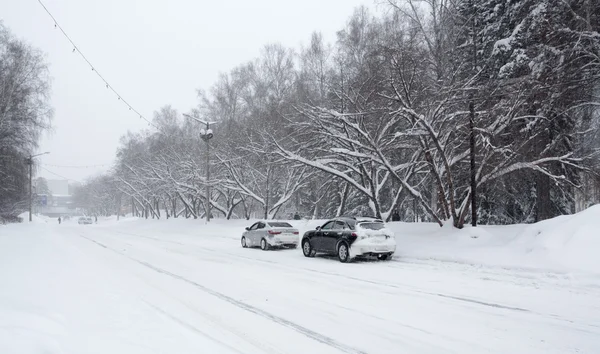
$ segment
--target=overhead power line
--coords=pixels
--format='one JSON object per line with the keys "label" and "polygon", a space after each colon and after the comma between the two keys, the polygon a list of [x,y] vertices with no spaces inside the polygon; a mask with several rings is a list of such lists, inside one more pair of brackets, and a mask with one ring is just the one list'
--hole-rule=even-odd
{"label": "overhead power line", "polygon": [[111,90],[116,96],[118,100],[122,102],[128,109],[134,113],[140,117],[138,118],[145,120],[148,124],[150,126],[164,134],[161,129],[149,120],[123,98],[116,90],[103,76],[85,55],[81,52],[79,48],[71,38],[44,4],[41,0],[38,0],[38,4],[39,3],[54,22],[54,28],[60,30],[60,31],[73,47],[72,52],[80,55],[83,59],[88,64],[91,69],[102,81],[107,89]]}
{"label": "overhead power line", "polygon": [[53,164],[41,163],[40,165],[51,167],[64,168],[79,168],[83,169],[94,168],[105,167],[113,165],[111,164],[105,164],[85,165],[57,165]]}
{"label": "overhead power line", "polygon": [[83,182],[74,179],[68,178],[66,177],[49,170],[41,166],[39,167],[41,168],[47,172],[55,176],[62,178],[66,180],[72,181],[76,182],[81,183]]}

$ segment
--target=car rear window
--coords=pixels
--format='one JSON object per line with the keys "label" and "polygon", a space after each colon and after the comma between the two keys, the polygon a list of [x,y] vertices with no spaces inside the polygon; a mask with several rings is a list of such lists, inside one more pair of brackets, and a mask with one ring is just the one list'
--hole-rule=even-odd
{"label": "car rear window", "polygon": [[268,222],[269,226],[274,227],[292,227],[289,223],[283,222]]}
{"label": "car rear window", "polygon": [[365,223],[360,223],[359,225],[361,228],[373,230],[380,230],[386,227],[384,223],[374,222],[367,222]]}

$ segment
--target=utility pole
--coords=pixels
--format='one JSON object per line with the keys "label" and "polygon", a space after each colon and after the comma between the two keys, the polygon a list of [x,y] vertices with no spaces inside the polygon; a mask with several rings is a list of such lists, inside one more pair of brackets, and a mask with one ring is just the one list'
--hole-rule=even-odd
{"label": "utility pole", "polygon": [[[476,142],[475,133],[475,110],[474,103],[473,94],[472,90],[470,94],[469,111],[469,121],[470,139],[469,143],[470,157],[470,178],[471,200],[471,210],[472,214],[471,219],[471,223],[473,227],[477,227],[477,192],[476,169],[476,157],[475,146]],[[473,81],[472,85],[476,83],[475,75],[478,75],[477,70],[477,45],[476,22],[475,14],[473,14],[472,19],[473,58],[472,59]],[[470,5],[473,5],[472,1]]]}
{"label": "utility pole", "polygon": [[29,167],[29,222],[33,221],[32,220],[32,215],[33,195],[32,191],[33,189],[32,170],[33,162],[33,158],[39,156],[47,154],[49,154],[49,152],[45,152],[35,155],[31,155],[27,158],[25,160],[27,165],[28,163]]}
{"label": "utility pole", "polygon": [[205,208],[206,222],[210,222],[210,147],[209,140],[213,138],[213,132],[210,126],[218,122],[212,122],[204,121],[200,119],[193,117],[187,114],[183,114],[186,118],[192,119],[206,126],[200,130],[200,135],[201,139],[205,141],[206,147],[206,158],[205,162],[206,172],[206,180],[205,184],[206,202]]}
{"label": "utility pole", "polygon": [[[209,222],[210,220],[210,183],[209,185],[210,177],[210,149],[209,138],[205,138],[206,134],[201,136],[206,144],[206,193],[206,204],[205,208],[206,216],[206,221]],[[206,131],[210,131],[208,122],[206,125],[207,127]],[[211,135],[212,138],[212,132]]]}
{"label": "utility pole", "polygon": [[470,172],[471,194],[471,210],[472,214],[471,218],[473,227],[477,227],[477,209],[476,205],[477,201],[477,188],[476,175],[475,152],[475,131],[474,127],[475,121],[475,113],[474,104],[472,100],[469,104],[470,116],[469,120],[470,136]]}

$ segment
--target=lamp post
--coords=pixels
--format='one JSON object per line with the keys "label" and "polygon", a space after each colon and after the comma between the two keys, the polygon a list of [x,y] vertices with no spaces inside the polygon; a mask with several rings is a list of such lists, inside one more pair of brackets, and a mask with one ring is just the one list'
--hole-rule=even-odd
{"label": "lamp post", "polygon": [[29,222],[33,221],[32,220],[32,207],[33,197],[32,188],[33,190],[32,174],[33,158],[39,156],[47,154],[49,154],[49,152],[46,152],[38,154],[34,155],[30,155],[27,159],[26,157],[26,162],[29,166],[29,218]]}
{"label": "lamp post", "polygon": [[210,125],[216,124],[216,122],[212,122],[204,121],[200,119],[193,117],[187,114],[182,114],[186,117],[193,120],[205,125],[205,128],[200,129],[200,135],[201,139],[205,141],[206,147],[206,158],[205,162],[206,172],[206,197],[205,195],[206,202],[205,209],[206,221],[209,222],[210,220],[210,186],[209,182],[210,178],[210,154],[210,147],[209,140],[213,138],[213,133],[211,128],[210,130]]}

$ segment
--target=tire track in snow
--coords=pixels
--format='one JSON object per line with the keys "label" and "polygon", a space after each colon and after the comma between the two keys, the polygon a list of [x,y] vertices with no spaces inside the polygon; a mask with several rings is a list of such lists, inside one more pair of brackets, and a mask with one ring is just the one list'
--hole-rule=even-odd
{"label": "tire track in snow", "polygon": [[[574,323],[574,321],[559,315],[548,313],[541,313],[524,308],[506,305],[465,297],[449,294],[428,291],[402,284],[394,284],[381,282],[359,278],[339,273],[307,268],[298,268],[285,264],[266,259],[254,258],[237,254],[214,249],[208,249],[195,245],[190,245],[173,240],[169,240],[126,232],[118,232],[122,234],[152,240],[156,242],[180,246],[188,248],[191,246],[197,251],[204,254],[211,255],[216,252],[242,260],[246,260],[261,264],[271,265],[276,264],[280,267],[285,267],[290,271],[298,273],[305,272],[343,278],[369,284],[380,286],[386,288],[399,290],[406,295],[414,295],[419,294],[483,306],[485,307],[511,311],[543,317],[547,317],[560,322]],[[588,333],[596,333],[597,326],[589,324],[585,326],[593,327],[592,331],[585,329],[578,330]],[[183,255],[192,256],[189,254],[175,251],[164,247],[165,251],[171,250]],[[399,268],[396,264],[390,268]],[[392,265],[388,262],[387,266]],[[393,263],[401,263],[400,261]]]}
{"label": "tire track in snow", "polygon": [[[175,295],[158,286],[149,282],[142,277],[138,276],[141,279],[149,286],[160,292],[166,296],[176,301],[186,308],[202,317],[203,321],[208,321],[213,326],[221,328],[245,342],[260,350],[262,353],[281,354],[281,350],[255,339],[249,334],[242,329],[242,330],[230,325],[226,322],[223,321],[217,316],[212,315],[204,311]],[[142,300],[152,307],[159,307],[145,300]]]}
{"label": "tire track in snow", "polygon": [[289,328],[314,340],[337,349],[345,353],[354,354],[368,354],[361,350],[351,347],[339,342],[332,338],[323,335],[286,319],[275,315],[261,309],[237,300],[220,292],[213,290],[185,277],[153,265],[149,263],[132,257],[108,246],[102,243],[82,235],[79,236],[101,247],[116,253],[122,256],[148,268],[158,273],[166,275],[189,284],[204,292],[229,303],[237,307],[265,318],[279,324]]}
{"label": "tire track in snow", "polygon": [[147,305],[171,320],[185,328],[226,348],[235,353],[244,354],[243,352],[236,348],[220,340],[213,337],[205,332],[186,322],[162,309],[159,307],[145,301],[144,301]]}
{"label": "tire track in snow", "polygon": [[[532,312],[527,309],[494,303],[458,296],[420,290],[403,285],[403,286],[364,279],[359,278],[337,273],[311,269],[307,268],[301,268],[302,271],[310,272],[348,279],[355,281],[402,290],[408,289],[414,292],[422,294],[450,299],[489,307],[522,312]],[[279,263],[271,261],[243,256],[231,253],[226,253],[228,256],[240,259],[269,264],[277,264],[298,272],[297,268],[292,267]],[[118,232],[127,235],[150,239],[155,241],[186,246],[184,243],[141,235],[138,235],[130,233]],[[197,247],[197,250],[207,253],[209,250]]]}
{"label": "tire track in snow", "polygon": [[[216,252],[238,259],[251,261],[257,264],[265,264],[270,265],[277,264],[278,267],[286,267],[289,271],[298,273],[305,272],[337,277],[378,286],[399,291],[406,295],[414,295],[419,294],[456,301],[468,304],[480,305],[485,307],[511,311],[538,316],[550,318],[559,322],[574,323],[574,321],[564,317],[551,313],[542,313],[523,308],[491,302],[450,294],[428,291],[411,286],[402,284],[394,284],[381,282],[359,278],[339,273],[307,268],[298,268],[285,264],[266,259],[254,258],[220,250],[206,248],[195,245],[189,245],[181,242],[125,232],[118,232],[122,234],[152,240],[156,242],[167,244],[176,245],[188,248],[193,247],[196,251],[208,255],[212,255]],[[590,324],[584,325],[591,327],[591,331],[583,328],[578,330],[588,333],[596,333],[597,326]],[[172,251],[187,256],[192,256],[184,252],[180,252],[170,248],[159,248],[166,251]],[[395,264],[387,263],[386,266],[392,265],[391,268],[401,268]],[[403,263],[399,261],[392,263]]]}

